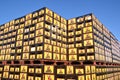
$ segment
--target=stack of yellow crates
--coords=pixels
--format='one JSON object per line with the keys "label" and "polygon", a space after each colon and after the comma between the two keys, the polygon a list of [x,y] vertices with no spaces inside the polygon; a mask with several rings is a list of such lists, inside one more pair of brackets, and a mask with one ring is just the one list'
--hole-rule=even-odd
{"label": "stack of yellow crates", "polygon": [[120,44],[119,42],[113,34],[101,23],[92,13],[81,16],[67,20],[56,13],[45,7],[41,9],[16,19],[2,25],[0,25],[0,80],[120,80],[120,62],[119,64],[120,58]]}

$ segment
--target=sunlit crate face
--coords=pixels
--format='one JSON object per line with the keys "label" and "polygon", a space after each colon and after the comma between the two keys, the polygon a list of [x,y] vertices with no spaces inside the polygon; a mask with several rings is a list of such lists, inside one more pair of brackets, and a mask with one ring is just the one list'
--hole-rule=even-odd
{"label": "sunlit crate face", "polygon": [[87,74],[91,73],[91,69],[89,64],[88,66],[85,66],[85,73]]}
{"label": "sunlit crate face", "polygon": [[45,79],[43,80],[55,80],[55,76],[54,75],[50,75],[46,74],[44,76]]}
{"label": "sunlit crate face", "polygon": [[82,43],[76,43],[76,47],[78,48],[79,47],[83,47]]}
{"label": "sunlit crate face", "polygon": [[66,48],[61,48],[61,52],[62,54],[66,54],[67,52],[66,53]]}
{"label": "sunlit crate face", "polygon": [[82,35],[84,36],[84,40],[88,39],[92,39],[93,38],[93,34],[91,33],[86,34]]}
{"label": "sunlit crate face", "polygon": [[31,59],[35,59],[35,54],[32,55],[31,53],[30,58]]}
{"label": "sunlit crate face", "polygon": [[26,14],[26,20],[28,20],[32,18],[32,14],[28,14],[27,16]]}
{"label": "sunlit crate face", "polygon": [[77,23],[83,22],[84,21],[84,17],[80,17],[77,19]]}
{"label": "sunlit crate face", "polygon": [[40,74],[42,74],[42,69],[40,68],[35,68],[35,73]]}
{"label": "sunlit crate face", "polygon": [[47,8],[45,10],[47,15],[51,16],[52,17],[53,16],[53,12]]}
{"label": "sunlit crate face", "polygon": [[68,42],[74,42],[74,38],[70,38],[69,37]]}
{"label": "sunlit crate face", "polygon": [[19,77],[20,75],[15,74],[14,77],[14,79],[19,79]]}
{"label": "sunlit crate face", "polygon": [[87,27],[83,28],[83,33],[88,33],[92,32],[92,27]]}
{"label": "sunlit crate face", "polygon": [[53,55],[53,59],[56,60],[60,60],[60,54],[58,54],[54,53]]}
{"label": "sunlit crate face", "polygon": [[36,56],[37,59],[42,59],[43,57],[43,55],[41,54],[37,54],[37,58]]}
{"label": "sunlit crate face", "polygon": [[74,18],[69,20],[68,19],[68,24],[72,24],[76,23],[76,19]]}
{"label": "sunlit crate face", "polygon": [[44,35],[43,34],[43,29],[38,29],[40,30],[36,30],[36,36]]}
{"label": "sunlit crate face", "polygon": [[82,34],[82,30],[78,30],[80,31],[76,31],[75,34],[76,35],[81,35]]}
{"label": "sunlit crate face", "polygon": [[44,24],[43,22],[40,22],[36,24],[36,29],[38,29],[43,28]]}
{"label": "sunlit crate face", "polygon": [[78,76],[78,80],[85,80],[85,79],[84,75],[80,75],[82,76]]}
{"label": "sunlit crate face", "polygon": [[44,44],[44,50],[46,51],[50,51],[51,53],[52,49],[52,46],[48,44]]}
{"label": "sunlit crate face", "polygon": [[38,12],[34,12],[36,13],[33,13],[33,18],[38,16]]}
{"label": "sunlit crate face", "polygon": [[89,15],[85,16],[85,18],[86,22],[87,20],[91,20],[92,18],[92,16],[90,15]]}
{"label": "sunlit crate face", "polygon": [[75,48],[71,48],[73,49],[69,49],[69,54],[77,54],[77,49]]}
{"label": "sunlit crate face", "polygon": [[54,66],[52,65],[45,65],[44,68],[44,73],[54,73]]}
{"label": "sunlit crate face", "polygon": [[85,25],[87,27],[92,26],[92,22],[86,22]]}
{"label": "sunlit crate face", "polygon": [[34,80],[34,76],[28,76],[28,80]]}
{"label": "sunlit crate face", "polygon": [[87,56],[87,60],[94,60],[95,59],[94,56]]}
{"label": "sunlit crate face", "polygon": [[68,30],[72,30],[76,29],[76,24],[70,24],[72,25],[68,25]]}
{"label": "sunlit crate face", "polygon": [[30,20],[26,21],[25,22],[25,26],[27,26],[31,25],[32,21]]}
{"label": "sunlit crate face", "polygon": [[[45,35],[49,37],[50,37],[50,35],[51,33],[47,31],[45,31]],[[52,37],[54,37],[53,35]]]}
{"label": "sunlit crate face", "polygon": [[16,47],[21,46],[22,46],[22,41],[17,41],[16,43]]}
{"label": "sunlit crate face", "polygon": [[76,68],[75,71],[76,74],[84,74],[84,69],[82,68]]}
{"label": "sunlit crate face", "polygon": [[52,53],[48,52],[44,52],[44,59],[52,59]]}
{"label": "sunlit crate face", "polygon": [[44,42],[50,44],[50,40],[45,38],[44,37]]}
{"label": "sunlit crate face", "polygon": [[61,22],[65,24],[68,22],[63,18],[61,18]]}
{"label": "sunlit crate face", "polygon": [[60,16],[58,14],[54,13],[54,19],[55,19],[59,21],[60,21]]}
{"label": "sunlit crate face", "polygon": [[45,11],[44,10],[40,10],[39,12],[39,16],[40,15],[44,14]]}
{"label": "sunlit crate face", "polygon": [[60,53],[60,47],[54,46],[53,47],[53,52]]}
{"label": "sunlit crate face", "polygon": [[74,32],[70,32],[69,31],[68,36],[73,36],[74,34]]}
{"label": "sunlit crate face", "polygon": [[4,71],[9,71],[10,67],[11,66],[6,66],[8,65],[4,66]]}
{"label": "sunlit crate face", "polygon": [[67,60],[67,56],[66,55],[62,55],[61,53],[61,60]]}
{"label": "sunlit crate face", "polygon": [[65,30],[67,29],[67,26],[65,24],[61,23],[60,27]]}
{"label": "sunlit crate face", "polygon": [[9,78],[12,79],[13,79],[13,74],[9,74]]}
{"label": "sunlit crate face", "polygon": [[43,41],[43,36],[39,36],[41,37],[37,37],[36,36],[35,41],[36,44],[44,42]]}
{"label": "sunlit crate face", "polygon": [[0,71],[4,70],[3,69],[3,67],[0,67]]}
{"label": "sunlit crate face", "polygon": [[84,76],[86,77],[86,80],[91,80],[91,76],[89,75]]}
{"label": "sunlit crate face", "polygon": [[5,60],[10,60],[10,55],[5,55]]}
{"label": "sunlit crate face", "polygon": [[23,59],[29,59],[29,53],[23,53],[22,58]]}
{"label": "sunlit crate face", "polygon": [[77,60],[77,55],[69,55],[69,60],[72,61]]}
{"label": "sunlit crate face", "polygon": [[93,40],[85,40],[84,42],[84,46],[93,46]]}
{"label": "sunlit crate face", "polygon": [[94,48],[88,48],[87,51],[88,55],[90,53],[94,53]]}
{"label": "sunlit crate face", "polygon": [[28,66],[21,66],[21,68],[20,72],[27,72],[28,70]]}
{"label": "sunlit crate face", "polygon": [[44,15],[43,17],[39,17],[37,22],[41,22],[44,21]]}
{"label": "sunlit crate face", "polygon": [[35,77],[35,80],[42,80],[42,78],[40,77]]}
{"label": "sunlit crate face", "polygon": [[57,74],[65,74],[65,69],[61,68],[58,68],[57,70]]}
{"label": "sunlit crate face", "polygon": [[72,66],[67,66],[66,69],[66,73],[69,74],[74,74],[74,67]]}
{"label": "sunlit crate face", "polygon": [[23,34],[19,34],[21,35],[17,35],[17,40],[22,40],[23,38]]}
{"label": "sunlit crate face", "polygon": [[20,73],[20,80],[27,80],[27,74],[25,73]]}
{"label": "sunlit crate face", "polygon": [[56,20],[54,20],[54,25],[59,26],[60,26],[60,22]]}
{"label": "sunlit crate face", "polygon": [[34,33],[30,33],[29,36],[29,38],[31,38],[35,37],[35,34]]}
{"label": "sunlit crate face", "polygon": [[13,20],[11,21],[10,22],[10,26],[13,25],[14,25],[15,21]]}
{"label": "sunlit crate face", "polygon": [[23,52],[29,52],[29,46],[24,46],[23,48]]}
{"label": "sunlit crate face", "polygon": [[8,78],[9,76],[9,72],[3,72],[3,78]]}
{"label": "sunlit crate face", "polygon": [[53,23],[53,18],[52,18],[47,15],[46,14],[45,19],[46,21],[50,23]]}
{"label": "sunlit crate face", "polygon": [[66,80],[63,78],[57,78],[57,80]]}

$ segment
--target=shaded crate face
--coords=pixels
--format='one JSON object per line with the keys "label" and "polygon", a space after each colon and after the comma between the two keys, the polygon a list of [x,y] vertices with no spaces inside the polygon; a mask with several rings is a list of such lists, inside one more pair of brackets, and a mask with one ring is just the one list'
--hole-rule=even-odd
{"label": "shaded crate face", "polygon": [[44,73],[54,73],[54,66],[50,65],[45,65],[44,68]]}
{"label": "shaded crate face", "polygon": [[55,76],[53,75],[48,75],[46,74],[44,75],[45,79],[43,80],[55,80]]}

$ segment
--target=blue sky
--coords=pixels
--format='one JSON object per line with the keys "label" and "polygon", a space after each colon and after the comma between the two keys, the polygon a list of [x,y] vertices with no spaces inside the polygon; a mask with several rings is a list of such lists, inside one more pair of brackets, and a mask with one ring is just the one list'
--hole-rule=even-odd
{"label": "blue sky", "polygon": [[47,7],[55,12],[59,14],[67,19],[68,19],[79,16],[90,13],[92,12],[112,33],[116,36],[119,41],[120,39],[120,29],[119,24],[120,20],[120,0],[1,0],[0,3],[0,24],[6,23],[7,22],[13,19],[15,19],[29,13],[39,9],[43,7]]}

